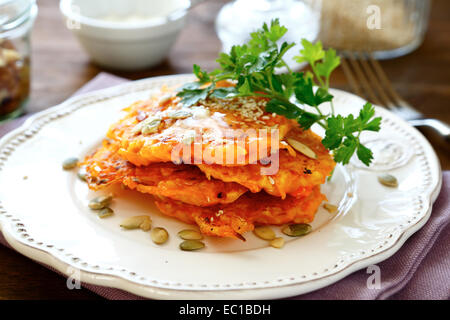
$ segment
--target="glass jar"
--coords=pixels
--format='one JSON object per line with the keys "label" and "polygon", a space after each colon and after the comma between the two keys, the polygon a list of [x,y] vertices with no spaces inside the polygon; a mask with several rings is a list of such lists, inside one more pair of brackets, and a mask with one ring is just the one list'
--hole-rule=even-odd
{"label": "glass jar", "polygon": [[423,41],[427,29],[430,10],[431,0],[322,0],[321,32],[319,37],[326,47],[331,47],[343,51],[363,51],[372,52],[375,57],[379,59],[393,58],[407,54],[419,47]]}
{"label": "glass jar", "polygon": [[35,0],[0,0],[0,121],[16,117],[22,113],[29,96],[30,90],[30,32],[37,14],[37,6]]}

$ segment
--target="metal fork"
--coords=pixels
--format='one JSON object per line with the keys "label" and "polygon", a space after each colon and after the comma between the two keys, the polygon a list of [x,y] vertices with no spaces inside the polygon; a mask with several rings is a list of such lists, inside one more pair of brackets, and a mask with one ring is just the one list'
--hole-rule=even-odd
{"label": "metal fork", "polygon": [[398,95],[393,86],[378,62],[370,53],[356,52],[343,52],[341,58],[343,70],[353,90],[358,95],[377,105],[385,107],[405,120],[415,127],[429,127],[433,129],[443,137],[447,142],[450,141],[450,126],[442,121],[435,119],[425,118],[425,116],[414,108]]}

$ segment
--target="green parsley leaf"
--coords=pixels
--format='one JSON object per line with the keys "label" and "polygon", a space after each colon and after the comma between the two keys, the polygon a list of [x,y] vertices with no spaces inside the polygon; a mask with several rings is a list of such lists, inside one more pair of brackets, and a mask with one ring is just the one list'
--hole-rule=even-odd
{"label": "green parsley leaf", "polygon": [[373,159],[373,155],[372,151],[363,145],[362,144],[358,144],[357,151],[357,155],[360,160],[368,167]]}
{"label": "green parsley leaf", "polygon": [[193,66],[193,72],[196,76],[199,82],[202,84],[211,82],[211,78],[208,74],[208,72],[201,69],[201,67],[195,64]]}
{"label": "green parsley leaf", "polygon": [[239,82],[240,82],[240,84],[238,88],[239,93],[240,93],[243,95],[248,95],[252,94],[252,89],[249,82],[248,78],[241,78]]}
{"label": "green parsley leaf", "polygon": [[289,119],[295,119],[300,125],[303,129],[307,130],[315,123],[321,119],[319,115],[309,112],[305,111],[297,106],[287,101],[275,99],[271,99],[266,106],[266,111],[270,113],[276,113],[284,116]]}
{"label": "green parsley leaf", "polygon": [[303,77],[299,79],[296,83],[297,85],[294,91],[295,92],[295,96],[299,102],[311,106],[316,107],[322,104],[322,103],[332,101],[333,97],[328,91],[322,88],[318,88],[314,94],[313,84],[311,79],[307,79]]}
{"label": "green parsley leaf", "polygon": [[369,131],[373,131],[377,132],[380,130],[381,124],[381,117],[373,118],[375,114],[375,108],[370,103],[366,103],[360,111],[359,118],[363,127],[363,130]]}
{"label": "green parsley leaf", "polygon": [[322,141],[323,145],[328,149],[333,150],[340,146],[345,135],[344,128],[344,118],[340,115],[336,116],[332,116],[327,119],[327,129],[325,133],[325,137]]}
{"label": "green parsley leaf", "polygon": [[289,119],[295,119],[301,116],[301,115],[304,111],[289,102],[290,101],[281,100],[274,98],[267,103],[266,107],[266,111],[270,113],[275,113],[284,116]]}
{"label": "green parsley leaf", "polygon": [[375,114],[375,108],[369,103],[367,103],[360,112],[359,116],[356,118],[351,114],[344,118],[340,115],[336,116],[332,116],[327,119],[327,129],[325,133],[325,137],[322,141],[323,145],[330,150],[336,150],[335,155],[335,160],[344,164],[348,163],[349,159],[356,149],[357,156],[364,164],[369,165],[373,158],[372,152],[370,150],[360,143],[360,134],[364,131],[377,131],[381,128],[379,126],[382,118],[374,118]]}
{"label": "green parsley leaf", "polygon": [[279,19],[274,19],[276,20],[272,20],[270,28],[269,29],[265,23],[263,28],[265,32],[264,34],[267,38],[269,40],[274,43],[278,41],[285,35],[288,30],[286,27],[280,25]]}
{"label": "green parsley leaf", "polygon": [[233,97],[239,94],[235,87],[225,87],[223,88],[219,88],[214,90],[210,95],[210,97],[212,97],[220,99],[224,99]]}
{"label": "green parsley leaf", "polygon": [[295,60],[299,63],[307,62],[311,65],[315,65],[316,62],[324,58],[325,54],[324,50],[323,49],[322,44],[319,40],[316,44],[313,44],[307,40],[306,39],[302,39],[301,43],[304,49],[300,50],[301,56],[296,57]]}
{"label": "green parsley leaf", "polygon": [[318,75],[324,77],[328,79],[333,71],[340,65],[340,57],[336,56],[336,52],[333,48],[329,50],[325,51],[324,57],[322,62],[317,63],[316,69],[317,68]]}
{"label": "green parsley leaf", "polygon": [[335,153],[334,158],[336,162],[341,163],[345,165],[348,164],[357,147],[357,142],[355,138],[351,138],[347,137],[343,142],[340,147],[336,149]]}
{"label": "green parsley leaf", "polygon": [[208,94],[211,89],[211,87],[206,87],[208,88],[200,89],[193,89],[185,88],[176,95],[182,98],[181,102],[186,106],[191,106],[195,104],[200,100],[203,100],[207,98]]}

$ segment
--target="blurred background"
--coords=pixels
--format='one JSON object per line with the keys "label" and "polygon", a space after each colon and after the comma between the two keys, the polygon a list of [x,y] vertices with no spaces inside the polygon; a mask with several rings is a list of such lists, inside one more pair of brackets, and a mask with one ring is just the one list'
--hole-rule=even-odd
{"label": "blurred background", "polygon": [[[105,70],[92,63],[73,33],[67,28],[57,0],[38,0],[39,13],[36,20],[31,38],[32,48],[32,87],[31,100],[27,108],[27,112],[35,112],[65,100],[77,89],[100,72]],[[408,55],[397,59],[382,61],[383,65],[399,91],[403,95],[418,108],[423,107],[427,114],[439,116],[448,121],[450,120],[450,111],[439,108],[443,101],[450,102],[450,92],[447,87],[450,82],[450,73],[444,70],[450,67],[450,40],[448,36],[450,29],[450,2],[445,0],[433,0],[429,27],[424,43],[419,49]],[[222,47],[215,29],[215,21],[220,9],[230,0],[207,0],[200,3],[188,13],[185,24],[169,54],[161,64],[149,69],[130,72],[106,70],[122,77],[137,79],[164,74],[186,73],[192,71],[192,64],[197,63],[210,70],[215,67],[215,60]],[[343,74],[337,72],[333,80],[334,87],[350,90]]]}

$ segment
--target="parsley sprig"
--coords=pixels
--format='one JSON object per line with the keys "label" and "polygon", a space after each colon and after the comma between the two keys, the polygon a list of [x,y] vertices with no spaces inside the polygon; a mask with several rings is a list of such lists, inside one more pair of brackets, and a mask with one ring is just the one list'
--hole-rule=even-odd
{"label": "parsley sprig", "polygon": [[[277,44],[288,30],[276,19],[271,22],[270,26],[264,24],[262,28],[251,34],[251,38],[246,44],[233,46],[230,53],[221,53],[217,61],[221,65],[219,69],[209,72],[201,69],[198,65],[194,65],[193,71],[197,78],[196,82],[186,84],[178,94],[184,105],[190,106],[209,97],[223,98],[258,96],[270,99],[266,106],[266,112],[275,113],[297,121],[304,130],[308,129],[316,123],[325,129],[325,137],[322,141],[323,145],[333,153],[336,163],[348,164],[355,151],[360,161],[369,166],[373,158],[372,151],[363,145],[360,140],[360,136],[363,131],[380,131],[381,117],[375,117],[374,107],[369,103],[365,104],[357,117],[350,115],[346,116],[336,115],[332,96],[329,91],[329,86],[331,74],[340,64],[340,58],[333,49],[324,50],[320,41],[314,44],[305,39],[301,41],[303,48],[294,59],[300,63],[307,62],[313,72],[293,72],[283,58],[287,51],[296,45],[293,43],[284,42]],[[217,88],[216,83],[222,80],[230,80],[236,83],[235,87]],[[324,113],[321,108],[324,103],[331,103],[331,113]],[[283,68],[288,71],[284,73],[276,72]]]}

